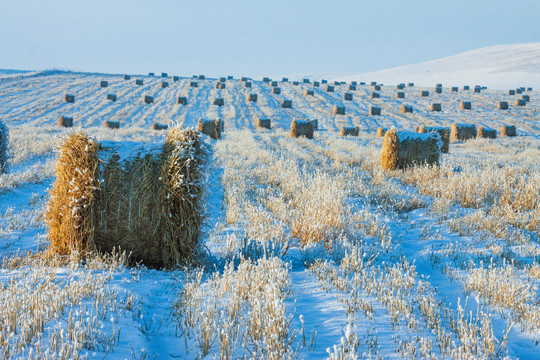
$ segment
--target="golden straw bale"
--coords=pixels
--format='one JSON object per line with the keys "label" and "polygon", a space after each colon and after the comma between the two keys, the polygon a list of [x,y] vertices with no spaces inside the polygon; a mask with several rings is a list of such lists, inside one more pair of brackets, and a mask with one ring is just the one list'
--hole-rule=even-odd
{"label": "golden straw bale", "polygon": [[350,90],[348,91],[356,91],[357,89],[357,85],[351,84],[350,84],[348,89]]}
{"label": "golden straw bale", "polygon": [[257,102],[258,98],[258,95],[254,93],[252,93],[248,95],[248,101],[255,102]]}
{"label": "golden straw bale", "polygon": [[370,105],[369,111],[370,115],[381,115],[381,108],[376,106]]}
{"label": "golden straw bale", "polygon": [[348,127],[342,126],[340,130],[340,136],[358,136],[359,132],[359,128],[357,127]]}
{"label": "golden straw bale", "polygon": [[459,88],[457,86],[453,86],[452,88],[451,86],[451,91],[453,92],[457,92],[455,93],[459,92]]}
{"label": "golden straw bale", "polygon": [[425,134],[419,133],[400,131],[394,129],[390,129],[385,133],[381,155],[381,165],[383,169],[393,170],[405,168],[418,165],[438,165],[441,145],[441,139],[439,133],[433,132]]}
{"label": "golden straw bale", "polygon": [[428,97],[429,95],[429,91],[423,90],[422,89],[420,96],[423,97]]}
{"label": "golden straw bale", "polygon": [[224,124],[222,120],[218,119],[214,120],[207,120],[199,119],[198,124],[198,131],[214,139],[220,139],[224,127],[223,123]]}
{"label": "golden straw bale", "polygon": [[169,83],[165,81],[162,81],[161,84],[161,88],[165,88],[169,87]]}
{"label": "golden straw bale", "polygon": [[144,101],[146,104],[150,104],[154,103],[154,98],[153,96],[145,95],[144,97]]}
{"label": "golden straw bale", "polygon": [[454,123],[451,128],[450,141],[460,141],[476,138],[477,132],[475,124],[460,124]]}
{"label": "golden straw bale", "polygon": [[103,81],[100,82],[100,86],[104,88],[107,87],[108,87],[108,81],[101,80]]}
{"label": "golden straw bale", "polygon": [[318,81],[314,81],[313,83],[313,87],[319,87],[320,86],[320,82]]}
{"label": "golden straw bale", "polygon": [[224,99],[222,98],[215,98],[213,102],[214,105],[220,106],[224,106]]}
{"label": "golden straw bale", "polygon": [[271,127],[271,120],[269,119],[265,119],[259,118],[257,121],[257,128],[265,128],[270,129]]}
{"label": "golden straw bale", "polygon": [[512,89],[511,89],[509,90],[508,91],[508,95],[515,95],[516,93],[516,91]]}
{"label": "golden straw bale", "polygon": [[422,125],[416,129],[416,132],[420,133],[424,133],[437,132],[440,136],[442,142],[441,151],[443,153],[448,153],[449,151],[450,135],[451,130],[447,127],[427,127],[423,125]]}
{"label": "golden straw bale", "polygon": [[351,93],[344,93],[344,100],[352,101],[353,99],[353,94]]}
{"label": "golden straw bale", "polygon": [[413,107],[410,105],[408,105],[402,104],[400,108],[400,112],[403,113],[412,113],[413,111]]}
{"label": "golden straw bale", "polygon": [[326,91],[329,92],[334,92],[334,86],[330,85],[328,85]]}
{"label": "golden straw bale", "polygon": [[524,99],[516,99],[515,104],[515,106],[526,106],[526,100]]}
{"label": "golden straw bale", "polygon": [[107,100],[110,100],[114,102],[117,101],[117,95],[115,94],[108,94],[107,96]]}
{"label": "golden straw bale", "polygon": [[131,78],[131,76],[126,74],[123,76],[124,81],[125,80],[130,80]]}
{"label": "golden straw bale", "polygon": [[507,101],[499,101],[498,104],[498,109],[505,110],[506,110],[510,107],[509,106]]}
{"label": "golden straw bale", "polygon": [[223,82],[218,82],[216,85],[216,89],[224,89],[226,88],[226,84]]}
{"label": "golden straw bale", "polygon": [[104,127],[110,129],[119,129],[120,127],[120,123],[116,121],[107,121],[109,120],[105,121],[104,120],[103,125]]}
{"label": "golden straw bale", "polygon": [[72,103],[74,103],[75,99],[75,95],[69,94],[65,94],[64,98],[65,102]]}
{"label": "golden straw bale", "polygon": [[140,86],[144,84],[144,81],[141,79],[136,79],[136,85],[139,85]]}
{"label": "golden straw bale", "polygon": [[9,130],[5,125],[0,119],[0,174],[4,173],[7,170],[8,166],[8,152],[9,134]]}
{"label": "golden straw bale", "polygon": [[516,129],[515,125],[502,125],[501,130],[501,136],[516,136]]}
{"label": "golden straw bale", "polygon": [[485,138],[496,139],[496,130],[482,126],[478,127],[477,138]]}
{"label": "golden straw bale", "polygon": [[460,105],[460,108],[463,109],[471,109],[471,102],[469,101],[462,101]]}
{"label": "golden straw bale", "polygon": [[193,81],[191,82],[190,83],[190,87],[198,87],[198,82]]}
{"label": "golden straw bale", "polygon": [[292,100],[289,100],[286,99],[282,100],[282,108],[292,108]]}
{"label": "golden straw bale", "polygon": [[244,84],[246,88],[251,88],[252,87],[252,83],[250,82],[245,82]]}
{"label": "golden straw bale", "polygon": [[526,102],[530,102],[530,95],[525,95],[524,93],[521,97],[521,99],[525,100]]}
{"label": "golden straw bale", "polygon": [[384,137],[386,133],[388,130],[388,128],[379,127],[376,133],[376,137]]}
{"label": "golden straw bale", "polygon": [[314,127],[313,123],[309,121],[305,121],[299,120],[294,119],[291,124],[291,128],[290,131],[291,137],[296,137],[303,136],[309,139],[313,139]]}
{"label": "golden straw bale", "polygon": [[370,99],[380,98],[380,94],[376,92],[372,91],[370,95]]}
{"label": "golden straw bale", "polygon": [[182,96],[178,96],[180,97],[177,97],[177,99],[176,103],[179,104],[183,105],[187,105],[187,97]]}
{"label": "golden straw bale", "polygon": [[335,105],[333,109],[333,114],[336,115],[345,115],[345,108],[346,107],[342,106]]}
{"label": "golden straw bale", "polygon": [[273,87],[272,90],[272,94],[281,94],[281,90],[280,87]]}
{"label": "golden straw bale", "polygon": [[433,112],[438,112],[442,111],[442,107],[440,103],[432,103],[430,109]]}
{"label": "golden straw bale", "polygon": [[168,125],[164,124],[159,124],[161,123],[154,122],[152,126],[152,129],[155,130],[166,130],[168,129]]}
{"label": "golden straw bale", "polygon": [[395,97],[398,98],[405,98],[405,92],[396,92]]}
{"label": "golden straw bale", "polygon": [[314,96],[314,90],[312,90],[306,89],[304,93],[304,96]]}
{"label": "golden straw bale", "polygon": [[180,81],[179,80],[179,76],[173,76],[172,78],[174,82]]}
{"label": "golden straw bale", "polygon": [[59,117],[58,124],[61,127],[73,127],[73,117],[68,117],[63,115]]}

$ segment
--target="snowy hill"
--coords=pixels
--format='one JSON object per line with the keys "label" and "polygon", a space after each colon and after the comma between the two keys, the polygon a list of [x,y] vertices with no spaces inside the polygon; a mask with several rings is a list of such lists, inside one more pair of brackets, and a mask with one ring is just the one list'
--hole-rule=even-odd
{"label": "snowy hill", "polygon": [[389,85],[404,82],[412,82],[420,86],[432,86],[437,83],[441,83],[446,87],[450,86],[473,85],[477,84],[500,90],[522,86],[530,86],[534,88],[540,88],[540,42],[536,43],[501,45],[482,48],[431,61],[408,65],[377,71],[357,74],[333,79],[340,81],[369,81],[373,80]]}

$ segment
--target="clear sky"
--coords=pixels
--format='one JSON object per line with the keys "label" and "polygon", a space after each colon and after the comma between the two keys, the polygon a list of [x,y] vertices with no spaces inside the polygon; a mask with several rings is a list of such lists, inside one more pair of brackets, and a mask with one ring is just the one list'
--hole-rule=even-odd
{"label": "clear sky", "polygon": [[540,41],[540,0],[309,0],[229,0],[85,0],[0,0],[0,68],[33,70],[55,68],[94,72],[131,73],[165,72],[183,76],[195,74],[260,76],[264,75],[322,73],[358,73],[430,60],[485,46]]}

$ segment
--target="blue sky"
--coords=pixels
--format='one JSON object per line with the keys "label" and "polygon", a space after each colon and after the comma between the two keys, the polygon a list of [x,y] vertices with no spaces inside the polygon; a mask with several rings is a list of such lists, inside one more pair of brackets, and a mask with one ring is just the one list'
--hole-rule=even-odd
{"label": "blue sky", "polygon": [[265,1],[227,0],[87,0],[0,0],[0,69],[38,69],[57,68],[96,72],[129,73],[167,72],[171,74],[244,75],[252,76],[335,72],[340,73],[357,73],[430,60],[485,46],[540,41],[540,0],[481,0],[386,0],[324,0],[299,1],[271,0]]}

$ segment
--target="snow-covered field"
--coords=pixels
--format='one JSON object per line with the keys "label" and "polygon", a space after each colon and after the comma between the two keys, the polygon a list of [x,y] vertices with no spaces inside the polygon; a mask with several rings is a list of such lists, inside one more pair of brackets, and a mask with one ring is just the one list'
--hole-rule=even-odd
{"label": "snow-covered field", "polygon": [[[524,93],[531,96],[525,107],[513,106],[519,96],[488,88],[479,93],[468,90],[434,92],[435,81],[426,88],[405,86],[405,99],[396,99],[394,86],[382,86],[379,99],[371,99],[369,81],[391,82],[381,78],[354,78],[369,83],[349,92],[348,85],[335,85],[335,92],[326,92],[326,85],[279,83],[281,95],[272,94],[270,84],[255,80],[250,90],[238,79],[226,81],[226,89],[216,89],[217,79],[198,80],[137,76],[125,81],[122,76],[49,71],[44,73],[10,74],[0,77],[0,119],[10,128],[10,172],[0,176],[0,358],[89,358],[93,359],[252,358],[350,359],[361,358],[539,358],[540,310],[538,287],[540,280],[540,93],[537,88]],[[225,120],[223,140],[205,139],[211,156],[207,177],[205,234],[202,239],[206,255],[197,268],[166,270],[127,266],[123,255],[60,258],[39,256],[48,245],[43,213],[48,191],[55,178],[54,169],[58,147],[72,130],[56,126],[60,115],[73,116],[75,127],[101,140],[161,141],[165,134],[150,129],[153,122],[193,127],[199,118]],[[412,130],[418,125],[449,126],[455,122],[482,125],[499,130],[503,124],[517,125],[518,136],[453,143],[438,168],[421,167],[405,171],[384,172],[380,166],[381,139],[373,136],[379,126]],[[288,131],[293,118],[318,120],[319,128],[313,140],[290,138]],[[339,137],[340,126],[359,126],[360,137]],[[273,130],[255,129],[256,118],[271,118]],[[100,125],[106,120],[120,121],[120,130],[107,130]],[[382,107],[382,116],[368,116],[369,105]],[[332,115],[334,105],[345,105],[346,115]],[[413,114],[400,114],[401,104],[413,105]],[[442,112],[428,111],[432,102],[442,103]],[[509,101],[510,110],[497,110],[498,101]],[[64,103],[64,94],[75,94],[75,104]],[[460,110],[462,100],[471,101],[473,110]],[[292,109],[281,108],[282,99],[292,99]],[[188,105],[176,105],[177,96],[187,96]],[[250,92],[259,95],[256,104],[246,99]],[[143,96],[154,95],[154,104],[144,104]],[[224,107],[212,105],[214,98],[224,98]],[[107,101],[107,94],[117,94],[117,102]],[[353,101],[343,100],[345,91],[353,94]],[[430,97],[420,97],[420,90],[430,90]],[[100,80],[108,80],[108,88],[100,88]],[[135,86],[135,79],[144,79],[144,86]],[[306,89],[314,90],[314,96],[303,96]],[[168,88],[160,88],[162,79],[170,83]],[[198,81],[198,88],[189,87],[190,81]],[[524,80],[518,86],[534,86]]]}

